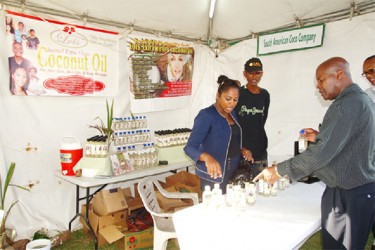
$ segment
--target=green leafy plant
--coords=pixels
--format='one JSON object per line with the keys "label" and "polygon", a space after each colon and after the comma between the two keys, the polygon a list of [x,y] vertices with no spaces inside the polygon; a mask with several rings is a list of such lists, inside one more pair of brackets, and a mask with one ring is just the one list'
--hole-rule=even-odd
{"label": "green leafy plant", "polygon": [[7,192],[9,186],[12,186],[28,191],[30,190],[26,188],[21,186],[12,184],[10,183],[12,179],[15,169],[15,164],[16,163],[12,162],[7,173],[4,185],[3,184],[1,176],[0,177],[0,195],[1,205],[0,209],[3,210],[4,214],[1,222],[0,231],[0,249],[4,249],[6,242],[6,236],[7,238],[6,231],[6,222],[11,210],[15,206],[18,201],[14,201],[6,211],[5,206],[5,200]]}
{"label": "green leafy plant", "polygon": [[100,131],[101,135],[106,135],[108,139],[109,142],[113,133],[114,132],[112,128],[113,116],[113,111],[114,101],[113,99],[110,107],[107,100],[106,101],[106,106],[107,118],[106,120],[107,124],[104,124],[103,120],[99,117],[96,117],[95,119],[100,121],[100,124],[98,125],[90,125],[90,128],[94,128]]}

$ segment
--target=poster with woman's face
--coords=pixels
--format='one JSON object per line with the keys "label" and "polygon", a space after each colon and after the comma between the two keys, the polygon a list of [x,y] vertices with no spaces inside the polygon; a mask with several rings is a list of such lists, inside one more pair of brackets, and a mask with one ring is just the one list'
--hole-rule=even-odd
{"label": "poster with woman's face", "polygon": [[168,42],[150,39],[129,38],[128,45],[130,55],[129,59],[131,67],[130,81],[131,85],[131,92],[135,99],[144,99],[154,98],[177,97],[191,95],[194,52],[193,48],[187,44]]}

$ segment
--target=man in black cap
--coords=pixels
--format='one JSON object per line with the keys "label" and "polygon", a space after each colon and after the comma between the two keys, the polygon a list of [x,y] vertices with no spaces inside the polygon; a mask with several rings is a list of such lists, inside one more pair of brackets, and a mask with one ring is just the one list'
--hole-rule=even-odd
{"label": "man in black cap", "polygon": [[250,58],[245,64],[243,74],[247,81],[246,85],[241,87],[239,100],[235,109],[237,117],[242,129],[243,138],[242,143],[243,148],[249,149],[252,153],[252,157],[257,165],[263,168],[268,166],[267,154],[268,140],[265,129],[265,124],[267,119],[270,102],[270,96],[267,90],[258,86],[259,83],[263,75],[263,66],[261,60],[258,58]]}

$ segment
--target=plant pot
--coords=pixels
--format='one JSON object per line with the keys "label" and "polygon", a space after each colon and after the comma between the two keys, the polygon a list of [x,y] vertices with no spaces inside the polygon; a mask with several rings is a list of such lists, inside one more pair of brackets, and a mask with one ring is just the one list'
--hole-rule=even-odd
{"label": "plant pot", "polygon": [[51,248],[51,241],[48,239],[39,239],[29,242],[26,246],[26,250],[37,250],[35,249],[42,250],[50,250]]}

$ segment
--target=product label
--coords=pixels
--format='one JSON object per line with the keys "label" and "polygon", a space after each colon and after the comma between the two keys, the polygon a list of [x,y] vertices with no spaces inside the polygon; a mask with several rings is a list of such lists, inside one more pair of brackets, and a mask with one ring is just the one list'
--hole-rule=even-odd
{"label": "product label", "polygon": [[61,153],[60,156],[61,162],[64,163],[72,163],[72,154],[70,153]]}

